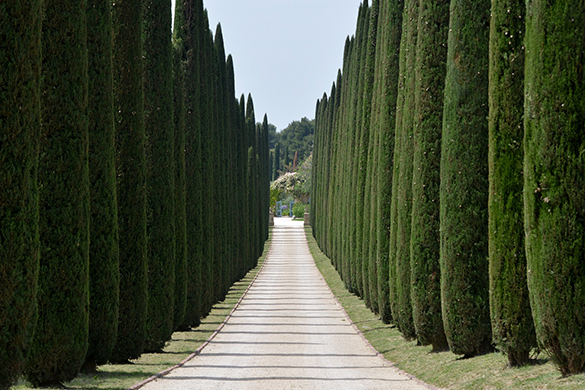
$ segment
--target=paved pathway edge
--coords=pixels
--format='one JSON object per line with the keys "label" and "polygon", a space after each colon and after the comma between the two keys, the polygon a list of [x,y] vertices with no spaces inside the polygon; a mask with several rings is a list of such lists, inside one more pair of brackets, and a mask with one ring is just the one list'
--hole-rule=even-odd
{"label": "paved pathway edge", "polygon": [[[340,307],[348,322],[361,337],[369,348],[382,360],[396,369],[397,371],[419,384],[426,387],[431,390],[444,390],[427,383],[397,367],[394,362],[387,359],[383,354],[376,350],[363,333],[353,321],[327,282],[320,270],[319,271],[320,277],[325,283],[338,306]],[[314,239],[309,233],[309,229],[304,229],[307,245],[315,263],[316,264],[315,258],[309,244],[309,240]],[[320,250],[317,244],[317,250]]]}
{"label": "paved pathway edge", "polygon": [[[258,277],[264,268],[266,261],[264,261],[256,274],[228,315],[224,319],[214,332],[209,337],[204,343],[191,354],[183,360],[177,364],[156,374],[155,374],[144,380],[126,389],[127,390],[137,390],[149,383],[167,375],[173,371],[181,367],[200,354],[203,349],[212,341],[225,325],[235,311],[239,306]],[[272,249],[272,243],[270,243],[270,247],[265,254],[262,254],[265,260]]]}

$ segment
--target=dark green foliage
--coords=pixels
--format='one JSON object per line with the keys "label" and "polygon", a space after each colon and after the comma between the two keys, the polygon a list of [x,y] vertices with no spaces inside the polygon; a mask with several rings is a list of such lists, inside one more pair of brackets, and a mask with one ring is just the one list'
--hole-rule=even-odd
{"label": "dark green foliage", "polygon": [[444,331],[441,311],[440,272],[439,258],[440,254],[439,219],[440,209],[439,205],[441,138],[443,107],[443,93],[446,69],[445,65],[447,53],[446,45],[449,25],[449,0],[420,0],[418,25],[417,56],[415,67],[416,78],[415,93],[415,117],[413,140],[412,217],[410,247],[411,281],[411,298],[413,310],[413,319],[418,341],[423,345],[432,344],[434,351],[447,350],[448,346]]}
{"label": "dark green foliage", "polygon": [[73,379],[79,371],[84,361],[88,345],[89,273],[89,227],[90,217],[89,200],[87,92],[88,83],[87,58],[86,1],[45,1],[45,10],[42,29],[42,50],[43,54],[41,115],[42,119],[39,170],[39,201],[40,265],[38,299],[38,320],[27,361],[25,372],[27,379],[35,386],[53,385]]}
{"label": "dark green foliage", "polygon": [[372,195],[372,168],[373,140],[374,136],[370,129],[375,69],[376,46],[379,8],[378,0],[373,0],[369,20],[364,72],[364,86],[361,124],[362,128],[362,135],[360,155],[360,174],[358,179],[363,181],[360,185],[357,195],[362,197],[363,201],[361,212],[358,209],[359,217],[357,222],[361,233],[361,242],[358,255],[362,264],[362,296],[367,306],[373,309],[372,301],[377,307],[377,297],[371,298],[370,281],[370,272],[375,275],[376,270],[370,262],[371,255],[370,248],[370,225],[368,216],[371,209],[371,204],[374,200]]}
{"label": "dark green foliage", "polygon": [[391,300],[392,314],[399,329],[406,339],[412,339],[416,337],[412,315],[411,294],[410,239],[411,228],[413,142],[413,120],[415,112],[415,75],[416,47],[418,31],[418,18],[419,0],[407,0],[404,5],[403,26],[403,31],[400,49],[400,56],[395,136],[396,153],[394,157],[393,192],[392,198],[391,237],[390,266],[395,268],[394,279],[390,279],[392,290],[397,295]]}
{"label": "dark green foliage", "polygon": [[404,2],[394,0],[389,2],[383,1],[380,5],[380,34],[377,67],[375,94],[381,98],[378,117],[373,118],[376,122],[376,129],[379,133],[378,145],[379,149],[378,178],[377,188],[379,193],[377,203],[379,214],[379,226],[377,230],[377,250],[378,302],[378,308],[381,318],[385,323],[389,323],[392,317],[391,313],[389,291],[389,249],[392,189],[393,185],[393,172],[392,165],[394,158],[395,123],[399,61],[399,49],[402,33],[402,19]]}
{"label": "dark green foliage", "polygon": [[171,23],[171,9],[169,0],[147,0],[144,4],[144,106],[146,143],[147,185],[147,206],[148,220],[147,224],[148,244],[148,304],[146,328],[146,351],[159,351],[171,337],[173,329],[175,265],[174,192],[174,140]]}
{"label": "dark green foliage", "polygon": [[280,165],[280,161],[281,155],[280,156],[281,150],[281,143],[277,142],[275,146],[274,157],[273,167],[272,180],[276,180],[280,174],[278,173],[281,169]]}
{"label": "dark green foliage", "polygon": [[199,325],[202,309],[201,283],[202,273],[202,250],[201,187],[201,175],[200,171],[201,157],[200,149],[201,145],[200,132],[200,118],[199,95],[201,91],[199,79],[200,75],[200,68],[199,64],[200,56],[196,55],[198,48],[203,21],[203,5],[201,0],[193,0],[182,7],[183,3],[177,2],[176,15],[183,15],[184,25],[177,24],[175,31],[175,38],[179,44],[183,44],[183,55],[185,59],[185,158],[186,194],[187,265],[187,298],[185,318],[182,328],[186,328]]}
{"label": "dark green foliage", "polygon": [[88,44],[88,69],[89,91],[88,95],[90,207],[91,211],[90,234],[90,270],[89,346],[86,358],[86,365],[90,370],[97,364],[105,364],[108,360],[117,338],[119,295],[118,217],[116,191],[115,148],[115,134],[113,100],[112,35],[111,2],[102,0],[88,0],[87,6]]}
{"label": "dark green foliage", "polygon": [[[184,321],[186,306],[187,282],[187,237],[185,204],[186,206],[185,147],[185,114],[184,69],[182,61],[182,48],[177,44],[173,49],[174,105],[173,106],[174,132],[174,205],[175,215],[174,219],[175,235],[175,274],[173,328],[178,330]],[[174,22],[177,23],[177,17]]]}
{"label": "dark green foliage", "polygon": [[285,153],[289,156],[284,156],[286,162],[284,165],[292,163],[295,153],[298,152],[297,159],[297,164],[299,165],[308,158],[311,152],[314,139],[315,124],[314,120],[310,120],[305,117],[298,121],[293,121],[285,128],[276,134],[276,142],[284,145]]}
{"label": "dark green foliage", "polygon": [[445,331],[450,348],[454,353],[473,356],[490,350],[491,332],[489,313],[487,233],[488,171],[487,161],[488,139],[488,55],[490,2],[486,0],[452,0],[450,7],[450,30],[448,36],[447,70],[445,86],[441,159],[440,211],[442,308]]}
{"label": "dark green foliage", "polygon": [[145,343],[148,285],[146,190],[146,171],[144,113],[143,101],[142,30],[142,0],[123,0],[115,3],[113,8],[114,44],[114,102],[116,126],[116,157],[120,267],[120,303],[117,342],[109,361],[118,363],[139,357],[143,351]]}
{"label": "dark green foliage", "polygon": [[39,261],[39,219],[37,178],[40,126],[41,15],[41,2],[37,0],[0,3],[0,206],[0,310],[2,314],[0,322],[0,389],[8,389],[24,370],[26,352],[35,322],[36,297]]}
{"label": "dark green foliage", "polygon": [[507,355],[511,367],[528,363],[530,351],[537,346],[527,287],[524,242],[523,207],[522,193],[524,184],[523,171],[524,58],[525,4],[502,0],[492,1],[490,39],[490,67],[489,82],[490,104],[489,127],[489,246],[490,306],[493,340],[496,346]]}
{"label": "dark green foliage", "polygon": [[585,144],[583,125],[585,121],[585,77],[583,65],[585,61],[585,6],[584,2],[566,1],[545,2],[529,0],[526,4],[527,8],[525,45],[526,49],[525,86],[524,203],[528,286],[538,341],[549,352],[564,375],[585,371],[585,318],[582,313],[585,302],[585,263],[584,259],[585,217],[585,165],[583,160]]}
{"label": "dark green foliage", "polygon": [[[369,4],[365,1],[358,16],[358,24],[356,35],[357,44],[354,59],[355,63],[354,67],[355,77],[353,105],[353,111],[350,111],[350,120],[349,129],[355,129],[352,157],[351,183],[349,189],[351,217],[349,224],[349,246],[347,255],[350,265],[350,285],[357,295],[363,296],[363,282],[361,258],[361,231],[363,216],[363,189],[361,152],[364,139],[363,134],[365,130],[361,125],[363,110],[363,99],[365,80],[364,72],[366,62],[368,29],[369,25]],[[335,197],[330,198],[330,204],[334,204]],[[336,257],[336,253],[332,253],[332,257]],[[335,96],[335,91],[333,91],[332,96]],[[335,183],[335,178],[331,181]],[[334,228],[332,223],[330,228]]]}
{"label": "dark green foliage", "polygon": [[283,164],[286,168],[287,167],[290,165],[290,156],[289,149],[288,145],[285,145],[283,157]]}

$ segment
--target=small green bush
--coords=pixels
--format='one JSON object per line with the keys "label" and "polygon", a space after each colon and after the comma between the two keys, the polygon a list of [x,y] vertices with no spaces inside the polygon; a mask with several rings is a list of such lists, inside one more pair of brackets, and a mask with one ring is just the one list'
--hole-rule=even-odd
{"label": "small green bush", "polygon": [[306,205],[300,202],[298,202],[293,205],[293,214],[294,218],[304,218],[305,209]]}

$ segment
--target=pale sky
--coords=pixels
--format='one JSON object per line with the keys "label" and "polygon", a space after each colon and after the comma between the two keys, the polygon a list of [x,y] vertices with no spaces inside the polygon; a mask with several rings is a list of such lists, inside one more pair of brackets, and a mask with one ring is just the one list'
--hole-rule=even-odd
{"label": "pale sky", "polygon": [[314,119],[316,102],[325,92],[329,93],[337,75],[337,70],[342,67],[345,38],[355,33],[358,11],[361,0],[203,0],[208,12],[211,30],[215,33],[217,22],[221,23],[226,54],[232,54],[236,76],[236,96],[252,94],[256,118],[259,123],[266,112],[269,121],[280,131],[293,121],[305,117]]}

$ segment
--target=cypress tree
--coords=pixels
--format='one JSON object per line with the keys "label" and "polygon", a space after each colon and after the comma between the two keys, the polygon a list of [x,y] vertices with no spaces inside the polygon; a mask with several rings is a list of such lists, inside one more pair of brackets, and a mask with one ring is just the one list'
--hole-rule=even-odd
{"label": "cypress tree", "polygon": [[109,361],[123,363],[140,356],[144,351],[148,292],[148,282],[146,192],[144,106],[142,52],[142,0],[123,0],[115,3],[113,8],[114,44],[114,101],[116,126],[118,218],[120,247],[120,302],[117,341]]}
{"label": "cypress tree", "polygon": [[582,310],[585,305],[585,263],[583,256],[585,229],[585,175],[583,162],[585,110],[584,62],[585,58],[585,3],[561,1],[548,2],[530,0],[526,4],[526,45],[524,139],[524,208],[528,285],[538,342],[550,353],[561,372],[566,375],[585,371],[585,318]]}
{"label": "cypress tree", "polygon": [[389,323],[392,317],[390,305],[390,286],[389,282],[390,268],[389,258],[390,254],[390,235],[391,205],[393,182],[393,171],[392,166],[395,153],[395,142],[396,106],[398,86],[399,66],[399,50],[402,33],[402,20],[404,1],[393,0],[388,2],[384,1],[380,6],[380,25],[382,37],[379,43],[379,62],[377,79],[379,78],[376,95],[382,97],[379,117],[377,123],[379,138],[378,188],[379,194],[378,199],[379,221],[377,244],[378,268],[378,306],[382,322]]}
{"label": "cypress tree", "polygon": [[185,62],[185,163],[186,189],[186,199],[187,261],[187,298],[185,318],[182,328],[197,327],[200,323],[203,300],[201,287],[202,279],[202,244],[203,240],[201,222],[201,159],[200,114],[199,101],[201,92],[200,77],[199,33],[203,20],[203,5],[201,0],[193,0],[185,3],[177,2],[177,14],[182,10],[184,26],[176,25],[176,35],[178,42],[183,44],[183,54]]}
{"label": "cypress tree", "polygon": [[280,165],[281,155],[280,156],[281,150],[281,143],[277,142],[275,146],[274,158],[273,169],[273,173],[272,180],[276,180],[279,176]]}
{"label": "cypress tree", "polygon": [[524,236],[522,191],[524,186],[522,141],[524,134],[523,120],[524,110],[524,58],[525,4],[506,1],[492,1],[490,37],[490,62],[489,85],[490,102],[489,121],[489,247],[490,307],[493,338],[495,345],[507,355],[511,366],[527,364],[531,349],[537,346],[527,287]]}
{"label": "cypress tree", "polygon": [[360,255],[362,263],[363,293],[364,303],[373,310],[377,303],[377,296],[371,297],[370,282],[370,274],[375,274],[376,270],[370,259],[372,254],[370,251],[370,225],[369,220],[371,207],[371,203],[375,200],[375,196],[365,195],[372,194],[372,167],[375,163],[372,161],[373,147],[373,139],[375,132],[370,130],[371,119],[374,79],[377,32],[378,24],[379,4],[378,0],[373,0],[370,15],[366,51],[366,58],[364,72],[364,87],[362,115],[362,125],[363,130],[362,139],[363,139],[360,159],[361,161],[361,169],[360,173],[363,179],[363,184],[360,188],[363,192],[361,195],[364,200],[361,215],[360,227],[362,239],[361,240],[361,251]]}
{"label": "cypress tree", "polygon": [[147,186],[148,282],[148,304],[146,328],[146,341],[145,350],[152,352],[160,351],[171,337],[173,329],[173,314],[175,271],[174,190],[174,143],[173,98],[171,22],[170,0],[147,0],[144,5],[144,110],[146,142]]}
{"label": "cypress tree", "polygon": [[[184,76],[185,71],[182,59],[183,51],[179,42],[175,39],[173,50],[173,76],[174,84],[173,88],[174,98],[173,110],[174,128],[174,170],[175,178],[174,183],[175,215],[174,219],[175,231],[175,277],[173,327],[176,330],[180,328],[185,318],[187,287],[187,253],[186,204],[185,147],[185,99]],[[175,27],[179,23],[177,16],[181,12],[175,12]]]}
{"label": "cypress tree", "polygon": [[412,316],[411,293],[410,241],[411,226],[413,141],[414,96],[415,82],[414,66],[416,59],[416,46],[418,31],[418,18],[419,0],[406,0],[404,7],[402,40],[400,50],[400,59],[399,78],[396,117],[396,133],[395,144],[398,152],[394,157],[394,187],[392,199],[394,215],[391,229],[395,243],[390,254],[391,266],[396,267],[394,280],[389,282],[394,284],[394,290],[396,294],[392,311],[393,316],[399,329],[408,340],[416,337]]}
{"label": "cypress tree", "polygon": [[105,364],[108,360],[117,338],[119,295],[119,278],[118,220],[116,190],[115,143],[113,96],[112,29],[111,2],[102,0],[88,0],[87,7],[88,41],[88,67],[89,91],[88,98],[90,207],[91,211],[90,234],[90,271],[89,346],[84,370],[93,371],[96,364]]}
{"label": "cypress tree", "polygon": [[440,177],[440,157],[443,104],[443,93],[446,70],[445,65],[447,53],[446,46],[449,22],[449,0],[420,0],[419,17],[418,22],[417,55],[415,67],[416,78],[415,93],[415,117],[413,140],[412,214],[410,252],[411,276],[411,295],[414,325],[418,341],[424,345],[432,344],[433,352],[449,349],[444,332],[441,310],[440,281],[439,197]]}
{"label": "cypress tree", "polygon": [[[226,182],[226,195],[231,194],[230,190],[237,189],[239,177],[237,171],[239,164],[237,160],[237,106],[235,100],[235,82],[234,65],[232,56],[228,55],[226,62],[226,88],[227,92],[226,111],[228,116],[226,142],[229,152],[226,156],[228,169],[229,182]],[[231,202],[234,198],[228,197],[224,210],[226,217],[226,222],[228,229],[228,233],[230,248],[229,259],[230,285],[238,279],[237,271],[237,265],[239,257],[239,248],[238,244],[239,224],[232,223],[232,214],[228,212]]]}
{"label": "cypress tree", "polygon": [[289,147],[287,143],[285,146],[283,158],[283,165],[286,167],[288,167],[290,164]]}
{"label": "cypress tree", "polygon": [[79,371],[84,361],[88,345],[89,273],[89,222],[90,218],[89,201],[87,96],[88,80],[86,12],[86,1],[46,1],[42,30],[42,120],[39,169],[40,251],[40,266],[38,298],[38,320],[27,361],[25,373],[28,380],[35,386],[55,385],[73,379]]}
{"label": "cypress tree", "polygon": [[0,234],[0,311],[3,317],[0,323],[0,389],[8,389],[23,371],[27,349],[35,322],[36,298],[39,263],[39,217],[37,176],[39,152],[40,124],[41,18],[42,12],[41,1],[36,0],[3,3],[0,16],[0,93],[0,166]]}
{"label": "cypress tree", "polygon": [[208,207],[201,207],[201,226],[203,239],[201,243],[202,247],[202,284],[200,294],[202,294],[202,318],[208,314],[213,304],[216,284],[214,280],[214,264],[216,260],[215,249],[215,243],[216,237],[213,224],[213,215],[215,204],[213,165],[214,159],[213,149],[215,144],[215,114],[214,110],[215,100],[213,65],[213,37],[209,27],[207,13],[204,9],[201,25],[199,54],[201,58],[200,66],[201,70],[200,76],[201,92],[199,96],[200,133],[201,141],[200,151],[201,155],[201,202],[205,203]]}
{"label": "cypress tree", "polygon": [[[361,248],[361,213],[363,210],[363,189],[359,190],[362,183],[360,172],[361,166],[361,160],[362,134],[364,130],[361,125],[363,102],[364,80],[365,82],[364,72],[367,55],[367,41],[369,22],[369,4],[367,0],[362,3],[361,11],[359,15],[358,28],[356,32],[357,45],[354,59],[355,63],[354,71],[356,79],[354,86],[353,113],[350,113],[350,128],[355,128],[354,141],[354,148],[352,152],[353,164],[351,175],[352,179],[350,190],[350,208],[352,215],[350,222],[349,248],[348,257],[350,264],[353,286],[357,295],[363,296],[363,284],[361,258],[359,256]],[[329,204],[334,204],[334,198],[332,198]]]}
{"label": "cypress tree", "polygon": [[441,253],[440,260],[443,321],[448,342],[452,352],[470,357],[490,350],[491,334],[489,317],[487,231],[488,173],[487,161],[488,139],[487,119],[488,113],[488,58],[490,2],[486,0],[452,0],[450,6],[450,25],[447,56],[441,153],[440,218]]}

